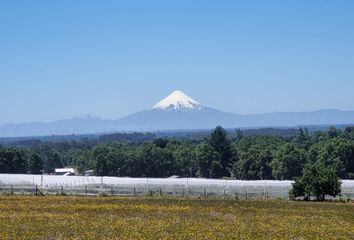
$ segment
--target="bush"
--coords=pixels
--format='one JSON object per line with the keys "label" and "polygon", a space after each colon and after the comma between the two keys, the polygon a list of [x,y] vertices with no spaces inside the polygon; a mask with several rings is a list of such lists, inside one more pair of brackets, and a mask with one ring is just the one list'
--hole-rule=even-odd
{"label": "bush", "polygon": [[350,202],[351,198],[347,196],[338,196],[334,199],[333,200],[334,202],[338,202],[345,203]]}
{"label": "bush", "polygon": [[324,166],[323,164],[318,163],[316,164],[309,164],[305,166],[303,176],[299,178],[296,178],[291,191],[290,192],[290,196],[294,199],[298,197],[303,197],[306,201],[313,197],[317,198],[315,199],[321,201],[325,200],[325,196],[328,195],[334,197],[340,194],[341,190],[341,183],[333,168]]}

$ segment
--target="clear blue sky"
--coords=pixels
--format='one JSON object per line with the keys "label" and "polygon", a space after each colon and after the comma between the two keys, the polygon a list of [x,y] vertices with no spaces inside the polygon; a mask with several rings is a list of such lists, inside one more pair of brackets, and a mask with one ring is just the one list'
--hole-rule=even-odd
{"label": "clear blue sky", "polygon": [[322,109],[354,110],[354,0],[311,0],[273,1],[269,0],[233,1],[163,1],[90,1],[46,1],[0,1],[0,124],[7,122],[48,121],[83,115],[89,113],[110,119],[114,119],[147,108],[176,89],[180,89],[203,104],[225,111],[240,113],[254,113],[280,111],[308,111]]}

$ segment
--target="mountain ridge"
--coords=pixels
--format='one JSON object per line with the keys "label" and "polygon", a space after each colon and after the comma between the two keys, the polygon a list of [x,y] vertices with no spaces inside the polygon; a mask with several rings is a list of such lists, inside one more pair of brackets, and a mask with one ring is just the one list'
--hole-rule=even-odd
{"label": "mountain ridge", "polygon": [[43,136],[48,135],[81,134],[102,133],[120,131],[150,131],[159,130],[182,129],[188,130],[197,129],[211,129],[218,125],[228,128],[250,128],[273,127],[291,127],[303,125],[329,125],[350,124],[354,124],[354,111],[344,111],[333,109],[327,109],[308,112],[279,112],[252,114],[240,114],[225,112],[205,106],[200,103],[179,90],[176,90],[156,104],[149,108],[139,112],[114,120],[102,119],[96,116],[88,115],[84,117],[77,117],[45,123],[39,122],[12,124],[6,124],[0,127],[0,137],[10,137],[31,136],[38,135]]}

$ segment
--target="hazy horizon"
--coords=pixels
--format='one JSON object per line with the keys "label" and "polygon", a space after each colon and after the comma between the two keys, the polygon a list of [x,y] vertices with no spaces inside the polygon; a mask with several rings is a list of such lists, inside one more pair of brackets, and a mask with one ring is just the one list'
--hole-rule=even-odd
{"label": "hazy horizon", "polygon": [[[90,113],[85,113],[87,114],[69,116],[65,118],[55,119],[44,121],[44,120],[22,121],[16,122],[12,122],[0,123],[0,127],[1,126],[8,124],[34,123],[36,122],[41,123],[47,123],[59,121],[64,120],[74,119],[78,119],[95,118],[105,120],[115,120],[126,117],[139,112],[152,109],[153,105],[152,105],[142,109],[138,109],[132,112],[122,116],[119,116],[115,118],[106,118],[99,115],[94,114]],[[354,110],[344,110],[342,109],[328,108],[326,109],[317,109],[305,111],[277,111],[267,112],[245,113],[240,113],[228,111],[224,111],[222,112],[229,113],[233,113],[241,115],[253,115],[273,113],[296,113],[309,112],[330,111],[353,111],[354,113]],[[211,106],[204,105],[201,103],[204,107],[209,107]],[[214,108],[214,109],[219,110],[219,109]],[[159,100],[163,100],[162,98]]]}
{"label": "hazy horizon", "polygon": [[140,1],[118,2],[112,1],[96,2],[62,1],[58,2],[38,1],[10,1],[0,3],[0,29],[2,33],[0,40],[0,106],[2,110],[0,124],[40,121],[48,122],[91,114],[106,119],[117,119],[150,107],[176,89],[180,89],[202,104],[222,111],[243,114],[278,112],[300,112],[327,109],[354,110],[354,80],[354,29],[354,1],[328,1],[316,0],[291,2],[277,1],[264,1],[244,2],[236,1],[214,2],[208,1],[148,2]]}

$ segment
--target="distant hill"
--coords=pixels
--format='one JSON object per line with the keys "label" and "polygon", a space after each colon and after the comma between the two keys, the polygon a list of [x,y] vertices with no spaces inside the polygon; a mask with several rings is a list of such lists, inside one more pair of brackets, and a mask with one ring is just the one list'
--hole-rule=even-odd
{"label": "distant hill", "polygon": [[192,130],[211,129],[218,125],[228,128],[271,128],[304,126],[333,125],[347,125],[354,124],[354,111],[328,110],[322,110],[310,112],[277,112],[271,113],[242,115],[233,113],[223,112],[203,105],[193,99],[180,91],[175,91],[150,108],[117,120],[106,120],[96,117],[92,117],[74,118],[47,123],[37,122],[33,123],[11,124],[7,124],[0,127],[0,137],[42,136],[53,135],[59,135],[105,133],[116,132],[147,131],[184,130]]}
{"label": "distant hill", "polygon": [[[31,137],[16,137],[0,138],[0,145],[6,146],[35,147],[40,145],[45,142],[68,142],[73,141],[85,143],[87,145],[94,145],[98,143],[115,142],[130,142],[137,143],[149,141],[152,141],[158,138],[165,138],[181,140],[201,141],[209,137],[212,130],[174,130],[139,133],[138,132],[124,133],[96,134],[68,135],[35,136]],[[257,135],[260,136],[279,136],[287,138],[294,137],[299,134],[300,130],[299,128],[251,128],[249,129],[240,129],[243,136]],[[331,126],[323,125],[319,125],[317,126],[301,126],[310,132],[319,131],[327,131]],[[236,129],[232,128],[233,129],[225,129],[229,138],[232,139],[237,137]],[[338,129],[343,129],[353,125],[334,125]]]}

